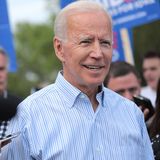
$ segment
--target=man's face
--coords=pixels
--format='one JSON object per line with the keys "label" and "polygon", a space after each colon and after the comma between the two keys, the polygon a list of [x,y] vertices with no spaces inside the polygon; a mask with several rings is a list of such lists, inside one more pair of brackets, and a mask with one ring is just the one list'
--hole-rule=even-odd
{"label": "man's face", "polygon": [[2,92],[6,89],[7,79],[7,59],[4,55],[0,54],[0,92]]}
{"label": "man's face", "polygon": [[140,91],[140,83],[136,76],[132,73],[130,73],[128,74],[123,76],[115,77],[111,77],[108,83],[108,86],[107,87],[112,90],[116,92],[126,98],[129,98],[127,99],[133,100],[133,96],[135,95],[139,95]]}
{"label": "man's face", "polygon": [[78,88],[82,91],[89,89],[95,89],[98,85],[102,84],[107,73],[110,65],[112,54],[112,32],[111,23],[106,15],[102,12],[95,12],[93,13],[78,13],[75,15],[71,15],[68,20],[69,20],[67,25],[68,27],[67,38],[67,42],[62,42],[60,46],[56,47],[58,51],[58,58],[62,61],[63,65],[64,76],[70,83]]}
{"label": "man's face", "polygon": [[152,89],[156,90],[158,82],[158,80],[160,77],[160,59],[156,58],[152,58],[148,59],[145,59],[143,63],[143,75],[146,81],[147,85],[151,87]]}

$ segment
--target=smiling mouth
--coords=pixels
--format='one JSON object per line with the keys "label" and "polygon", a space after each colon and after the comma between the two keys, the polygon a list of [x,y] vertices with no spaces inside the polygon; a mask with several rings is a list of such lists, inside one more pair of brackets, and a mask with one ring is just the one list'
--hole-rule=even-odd
{"label": "smiling mouth", "polygon": [[104,68],[104,66],[100,66],[90,65],[82,65],[86,68],[92,70],[98,70],[102,68]]}

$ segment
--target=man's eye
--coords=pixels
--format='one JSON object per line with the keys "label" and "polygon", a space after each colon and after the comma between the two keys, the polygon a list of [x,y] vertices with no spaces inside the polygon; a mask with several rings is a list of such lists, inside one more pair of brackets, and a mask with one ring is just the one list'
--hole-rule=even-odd
{"label": "man's eye", "polygon": [[102,41],[101,40],[101,44],[106,47],[109,47],[110,49],[111,45],[111,42],[106,40]]}
{"label": "man's eye", "polygon": [[131,87],[133,88],[129,88],[128,91],[131,93],[135,93],[139,90],[138,89],[137,87]]}
{"label": "man's eye", "polygon": [[125,92],[126,91],[122,89],[120,90],[116,90],[115,92],[121,95],[123,95]]}
{"label": "man's eye", "polygon": [[79,43],[81,44],[88,44],[92,42],[88,40],[84,40]]}

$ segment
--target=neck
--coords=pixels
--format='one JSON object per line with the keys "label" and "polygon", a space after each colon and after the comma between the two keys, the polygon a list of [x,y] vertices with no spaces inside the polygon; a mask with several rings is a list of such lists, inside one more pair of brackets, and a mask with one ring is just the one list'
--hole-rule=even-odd
{"label": "neck", "polygon": [[90,90],[85,93],[89,98],[93,108],[94,112],[95,112],[97,108],[99,103],[98,102],[96,98],[97,93],[100,92],[101,88],[102,87],[99,87],[94,90]]}

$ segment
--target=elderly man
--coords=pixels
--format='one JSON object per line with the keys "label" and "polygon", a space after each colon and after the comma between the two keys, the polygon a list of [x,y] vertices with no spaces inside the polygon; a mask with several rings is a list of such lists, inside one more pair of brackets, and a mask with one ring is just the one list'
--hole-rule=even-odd
{"label": "elderly man", "polygon": [[96,3],[88,1],[77,1],[62,9],[55,21],[55,29],[54,46],[56,54],[63,66],[63,70],[59,72],[58,76],[54,84],[48,86],[30,96],[19,105],[18,110],[18,114],[12,122],[17,122],[21,135],[13,140],[8,146],[7,158],[14,160],[19,159],[19,150],[13,151],[18,146],[15,142],[22,140],[22,148],[24,148],[24,159],[47,160],[123,160],[153,160],[153,155],[150,142],[147,133],[144,121],[143,115],[136,105],[130,101],[125,99],[114,92],[105,88],[102,84],[109,69],[112,56],[112,24],[110,16],[106,13],[105,9]]}

